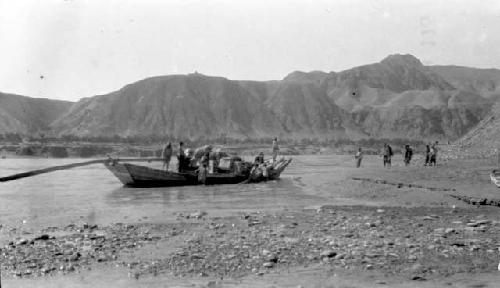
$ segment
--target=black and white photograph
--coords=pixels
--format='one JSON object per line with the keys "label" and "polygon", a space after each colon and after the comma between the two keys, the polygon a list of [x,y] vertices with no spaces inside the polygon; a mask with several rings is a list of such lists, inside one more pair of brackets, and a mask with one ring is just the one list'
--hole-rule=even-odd
{"label": "black and white photograph", "polygon": [[308,288],[499,288],[500,278],[500,0],[10,0],[0,0],[0,287],[51,287]]}

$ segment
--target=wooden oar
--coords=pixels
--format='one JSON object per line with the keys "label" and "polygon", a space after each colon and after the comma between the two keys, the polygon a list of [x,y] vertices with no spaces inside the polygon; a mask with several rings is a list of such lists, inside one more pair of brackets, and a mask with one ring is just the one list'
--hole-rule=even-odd
{"label": "wooden oar", "polygon": [[[103,163],[107,161],[113,161],[113,159],[100,159],[98,160],[93,160],[85,162],[75,163],[64,165],[56,166],[25,172],[12,175],[4,177],[0,177],[0,182],[5,182],[19,179],[29,177],[60,170],[72,169],[73,168],[78,167],[95,164]],[[118,161],[134,162],[155,161],[162,161],[162,158],[129,158],[127,159],[115,159]]]}

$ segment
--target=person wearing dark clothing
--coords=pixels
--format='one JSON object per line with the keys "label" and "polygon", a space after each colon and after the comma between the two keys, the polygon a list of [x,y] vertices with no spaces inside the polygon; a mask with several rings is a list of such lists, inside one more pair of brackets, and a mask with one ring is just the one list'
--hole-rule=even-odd
{"label": "person wearing dark clothing", "polygon": [[430,165],[436,166],[438,164],[436,163],[438,150],[437,145],[438,147],[438,141],[437,141],[431,146],[430,159]]}
{"label": "person wearing dark clothing", "polygon": [[184,143],[182,142],[179,143],[178,166],[178,172],[183,172],[185,165],[186,161],[186,157],[184,149]]}
{"label": "person wearing dark clothing", "polygon": [[172,154],[172,146],[170,142],[168,142],[168,144],[163,148],[162,152],[163,166],[164,167],[166,168],[166,171],[168,171],[171,158]]}
{"label": "person wearing dark clothing", "polygon": [[390,168],[392,164],[391,159],[392,161],[393,152],[392,148],[389,144],[388,146],[389,154],[388,161],[388,165]]}
{"label": "person wearing dark clothing", "polygon": [[363,158],[363,154],[361,146],[358,150],[359,151],[355,154],[356,166],[358,169],[360,166]]}
{"label": "person wearing dark clothing", "polygon": [[385,167],[391,167],[391,159],[393,155],[392,148],[390,145],[386,144],[384,144],[383,160],[384,166]]}
{"label": "person wearing dark clothing", "polygon": [[425,154],[426,158],[425,157],[425,162],[424,166],[430,166],[431,150],[430,146],[428,143],[426,146],[426,150]]}
{"label": "person wearing dark clothing", "polygon": [[208,167],[209,162],[210,152],[207,152],[201,157],[200,164],[206,168],[207,167]]}
{"label": "person wearing dark clothing", "polygon": [[254,163],[257,164],[263,164],[264,162],[264,154],[265,153],[261,152],[255,157]]}
{"label": "person wearing dark clothing", "polygon": [[412,149],[409,145],[405,145],[405,149],[404,160],[405,166],[407,166],[409,165],[413,154],[413,150]]}

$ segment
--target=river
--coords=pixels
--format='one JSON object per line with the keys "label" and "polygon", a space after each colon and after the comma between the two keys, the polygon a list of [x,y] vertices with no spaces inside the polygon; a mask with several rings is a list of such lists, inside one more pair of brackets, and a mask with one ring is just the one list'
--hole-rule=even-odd
{"label": "river", "polygon": [[[324,204],[328,200],[343,201],[349,205],[350,199],[335,199],[335,183],[344,179],[352,168],[353,163],[352,156],[320,155],[295,156],[294,160],[282,175],[280,180],[254,184],[174,187],[164,188],[126,188],[101,164],[92,165],[40,175],[0,184],[0,220],[3,225],[35,230],[40,227],[55,226],[79,222],[102,224],[121,222],[160,222],[175,218],[176,213],[187,213],[198,210],[207,211],[212,216],[234,214],[244,211],[255,210],[278,210]],[[61,159],[14,158],[0,160],[0,177],[26,171],[64,164],[87,161],[89,159]],[[150,166],[160,168],[162,163],[145,163]]]}

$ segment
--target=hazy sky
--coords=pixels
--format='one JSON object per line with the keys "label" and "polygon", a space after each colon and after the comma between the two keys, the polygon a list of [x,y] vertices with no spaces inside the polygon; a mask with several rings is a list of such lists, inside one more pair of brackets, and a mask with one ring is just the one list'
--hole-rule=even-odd
{"label": "hazy sky", "polygon": [[75,0],[42,1],[0,0],[0,91],[36,97],[72,100],[114,91],[129,83],[151,76],[197,72],[235,79],[269,80],[282,78],[294,70],[308,70],[339,71],[356,66],[380,61],[387,55],[396,53],[413,54],[425,64],[450,64],[488,68],[500,68],[500,0],[482,1],[423,0],[419,1],[357,0],[248,1],[226,0],[149,0],[123,1],[97,0],[93,1]]}

